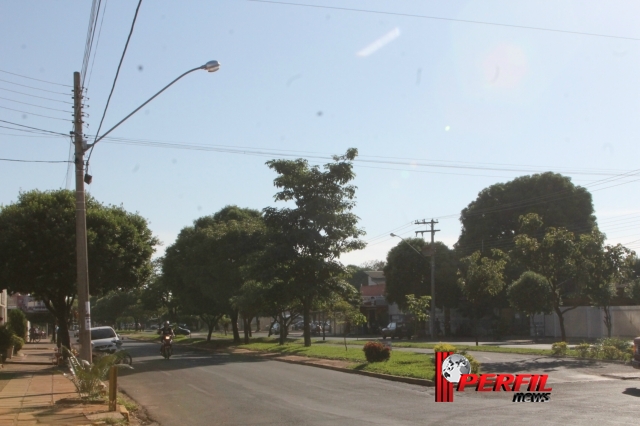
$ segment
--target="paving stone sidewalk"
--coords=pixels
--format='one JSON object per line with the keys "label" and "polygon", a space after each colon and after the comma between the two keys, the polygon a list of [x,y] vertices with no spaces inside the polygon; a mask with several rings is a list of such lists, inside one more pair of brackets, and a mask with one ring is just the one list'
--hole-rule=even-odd
{"label": "paving stone sidewalk", "polygon": [[[50,360],[53,347],[35,349],[25,348],[25,353],[22,357],[4,364],[0,370],[0,426],[29,425],[83,425],[106,424],[101,419],[109,417],[120,420],[124,417],[119,412],[108,412],[107,404],[85,404],[80,401],[74,385],[67,377],[62,374],[63,370],[53,365]],[[30,354],[30,350],[37,351]]]}

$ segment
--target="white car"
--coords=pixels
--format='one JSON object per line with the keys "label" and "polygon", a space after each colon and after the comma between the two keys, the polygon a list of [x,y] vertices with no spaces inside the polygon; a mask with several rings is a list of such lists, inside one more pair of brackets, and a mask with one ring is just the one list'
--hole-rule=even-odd
{"label": "white car", "polygon": [[91,328],[91,342],[93,350],[97,351],[114,353],[122,345],[122,341],[113,328],[106,326],[100,327]]}

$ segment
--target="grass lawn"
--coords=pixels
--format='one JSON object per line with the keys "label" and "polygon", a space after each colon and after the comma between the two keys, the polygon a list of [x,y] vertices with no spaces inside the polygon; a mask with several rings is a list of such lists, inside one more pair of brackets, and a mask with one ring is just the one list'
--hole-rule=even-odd
{"label": "grass lawn", "polygon": [[[461,350],[485,352],[522,354],[552,356],[553,354],[552,350],[548,349],[509,348],[506,348],[497,346],[481,345],[477,346],[473,345],[457,345],[451,342],[451,345]],[[428,343],[404,341],[393,341],[392,346],[400,348],[415,348],[432,349],[437,345],[434,343]],[[363,346],[367,341],[357,341],[349,340],[346,345],[352,345]],[[577,356],[577,352],[570,350],[567,353],[568,356]]]}
{"label": "grass lawn", "polygon": [[254,342],[237,346],[239,348],[267,352],[304,356],[316,358],[333,359],[351,361],[353,369],[400,376],[433,380],[435,372],[433,363],[430,355],[406,352],[392,351],[390,361],[377,363],[368,363],[361,348],[348,347],[346,351],[344,347],[314,343],[311,347],[305,347],[300,340],[290,341],[284,345],[278,345],[277,340],[265,339],[260,339]]}

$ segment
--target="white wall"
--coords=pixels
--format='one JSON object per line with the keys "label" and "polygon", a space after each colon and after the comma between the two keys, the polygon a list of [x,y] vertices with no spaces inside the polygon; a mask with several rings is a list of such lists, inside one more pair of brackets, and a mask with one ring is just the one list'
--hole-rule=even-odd
{"label": "white wall", "polygon": [[[567,337],[580,338],[599,338],[607,336],[607,331],[604,322],[604,316],[601,309],[593,307],[582,306],[565,313],[564,318],[565,329]],[[640,336],[640,306],[615,306],[610,308],[612,319],[612,336],[633,337]],[[561,333],[558,319],[555,313],[548,315],[536,315],[534,319],[537,327],[539,331],[544,330],[544,336],[549,337],[560,337]]]}

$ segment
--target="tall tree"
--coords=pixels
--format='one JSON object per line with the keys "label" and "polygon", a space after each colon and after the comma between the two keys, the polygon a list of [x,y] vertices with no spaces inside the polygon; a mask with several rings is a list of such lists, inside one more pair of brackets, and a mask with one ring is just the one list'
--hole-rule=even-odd
{"label": "tall tree", "polygon": [[[386,288],[386,298],[391,303],[397,303],[400,309],[407,309],[406,295],[412,294],[418,297],[423,296],[431,296],[431,269],[430,258],[420,255],[422,248],[430,244],[419,238],[411,238],[400,242],[389,251],[384,269]],[[461,292],[457,282],[458,256],[456,252],[450,249],[442,242],[435,242],[435,299],[436,307],[445,311],[445,334],[450,334],[450,309],[457,307],[461,296]]]}
{"label": "tall tree", "polygon": [[490,256],[482,256],[481,252],[477,251],[461,260],[460,268],[458,274],[459,278],[458,280],[462,290],[470,311],[469,315],[474,319],[476,347],[479,339],[477,323],[479,318],[486,313],[487,308],[492,305],[491,299],[496,297],[503,289],[505,285],[505,279],[504,272],[508,257],[505,253],[497,249],[492,249]]}
{"label": "tall tree", "polygon": [[183,313],[197,315],[208,325],[210,337],[214,324],[226,313],[230,318],[235,342],[241,342],[237,324],[238,318],[238,307],[232,303],[232,298],[240,294],[243,285],[247,279],[244,272],[254,253],[262,249],[264,225],[259,211],[231,206],[227,206],[215,214],[197,219],[193,226],[184,228],[180,233],[175,243],[167,248],[163,263],[163,281],[180,307]]}
{"label": "tall tree", "polygon": [[581,249],[579,240],[574,233],[564,228],[544,227],[541,218],[536,214],[532,213],[521,217],[521,233],[515,237],[515,247],[510,254],[528,270],[535,272],[547,279],[551,290],[552,307],[558,318],[562,340],[566,342],[566,334],[564,322],[564,314],[578,306],[564,307],[567,299],[574,299],[580,295],[584,284],[579,278],[580,274],[578,265],[581,261]]}
{"label": "tall tree", "polygon": [[633,278],[633,265],[635,258],[635,253],[620,244],[614,245],[604,245],[605,234],[595,231],[588,235],[581,235],[579,243],[580,255],[578,259],[579,279],[585,282],[584,293],[589,299],[591,304],[601,309],[604,315],[604,323],[607,329],[608,337],[611,337],[612,327],[612,319],[610,307],[612,302],[617,296],[617,285],[626,286]]}
{"label": "tall tree", "polygon": [[270,207],[264,209],[265,222],[269,230],[270,250],[266,253],[273,265],[272,271],[275,278],[290,286],[291,294],[302,304],[304,325],[304,346],[311,346],[310,327],[311,309],[317,297],[327,297],[339,288],[347,269],[338,260],[341,254],[364,247],[365,243],[357,238],[365,233],[357,227],[358,218],[353,212],[356,187],[348,183],[355,178],[352,162],[357,155],[357,149],[351,148],[342,156],[334,156],[332,163],[325,164],[323,168],[308,165],[307,160],[272,160],[266,164],[279,175],[274,181],[274,185],[282,190],[274,196],[276,201],[292,202],[294,206],[278,209]]}
{"label": "tall tree", "polygon": [[[0,282],[5,283],[9,291],[30,294],[42,302],[55,317],[60,327],[61,343],[68,348],[70,343],[68,329],[71,308],[76,296],[76,266],[75,197],[72,191],[59,190],[47,192],[33,191],[20,193],[17,202],[0,208]],[[129,213],[121,207],[103,205],[89,195],[86,200],[87,210],[87,231],[89,266],[89,280],[91,294],[99,296],[111,290],[125,291],[143,285],[152,273],[151,257],[158,242],[149,229],[146,220],[137,214]]]}
{"label": "tall tree", "polygon": [[[491,248],[505,249],[513,247],[513,239],[519,229],[519,217],[533,212],[542,218],[545,227],[564,228],[575,234],[589,233],[596,225],[591,194],[584,188],[573,184],[570,178],[556,173],[545,173],[519,177],[509,182],[495,184],[483,189],[475,200],[462,210],[460,218],[462,230],[456,247],[464,256],[478,250],[488,253]],[[522,270],[506,271],[512,281],[521,275]]]}

